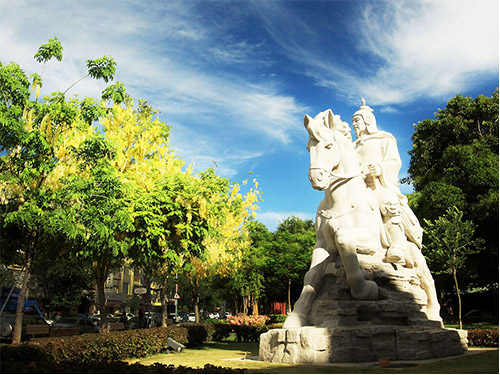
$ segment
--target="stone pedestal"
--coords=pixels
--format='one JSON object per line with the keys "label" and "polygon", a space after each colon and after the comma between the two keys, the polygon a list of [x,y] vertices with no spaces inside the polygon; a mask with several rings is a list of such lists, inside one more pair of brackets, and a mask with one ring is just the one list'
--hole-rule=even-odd
{"label": "stone pedestal", "polygon": [[351,295],[339,262],[328,265],[323,284],[312,303],[309,318],[309,326],[290,329],[274,329],[260,336],[259,360],[273,362],[306,363],[353,362],[369,362],[384,358],[391,360],[417,360],[461,354],[467,350],[467,332],[463,330],[443,329],[440,321],[429,320],[426,313],[427,298],[414,269],[386,263],[376,256],[357,254],[366,279],[375,281],[379,288],[379,298],[374,301],[354,300]]}
{"label": "stone pedestal", "polygon": [[369,362],[376,361],[380,358],[387,358],[392,361],[397,360],[417,360],[448,356],[460,354],[467,350],[467,332],[463,330],[444,329],[440,328],[408,327],[382,325],[384,326],[327,328],[317,327],[305,327],[294,329],[275,329],[261,335],[260,339],[259,360],[273,362],[300,363],[361,362]]}

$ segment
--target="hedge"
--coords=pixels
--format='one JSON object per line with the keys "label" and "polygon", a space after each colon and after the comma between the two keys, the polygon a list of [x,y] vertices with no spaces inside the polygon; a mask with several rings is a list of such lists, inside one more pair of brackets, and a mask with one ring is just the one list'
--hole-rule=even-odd
{"label": "hedge", "polygon": [[48,362],[56,364],[60,364],[64,362],[75,363],[118,361],[130,358],[138,358],[157,353],[166,352],[168,348],[167,339],[169,337],[184,345],[188,344],[188,329],[181,327],[146,329],[95,334],[87,334],[79,336],[42,338],[17,345],[2,346],[1,354],[2,368],[6,362],[26,361],[26,357],[35,362]]}
{"label": "hedge", "polygon": [[207,328],[203,325],[187,325],[162,328],[146,329],[96,334],[89,334],[78,336],[43,338],[15,345],[5,345],[0,347],[0,357],[2,373],[245,373],[245,369],[232,369],[208,364],[203,368],[194,368],[156,363],[150,366],[146,366],[139,363],[126,363],[125,359],[142,357],[168,351],[167,338],[169,337],[187,346],[195,346],[201,344],[207,337]]}

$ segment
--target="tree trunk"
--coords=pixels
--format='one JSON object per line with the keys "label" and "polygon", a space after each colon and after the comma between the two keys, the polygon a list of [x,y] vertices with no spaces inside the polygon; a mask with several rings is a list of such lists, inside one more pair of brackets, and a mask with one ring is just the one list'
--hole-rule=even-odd
{"label": "tree trunk", "polygon": [[240,310],[239,309],[239,305],[238,298],[236,297],[234,297],[234,315],[236,316],[238,315]]}
{"label": "tree trunk", "polygon": [[259,314],[259,302],[257,297],[256,299],[254,295],[252,295],[253,310],[252,313],[253,316],[258,316]]}
{"label": "tree trunk", "polygon": [[106,267],[101,265],[97,265],[95,269],[96,273],[96,282],[98,299],[100,314],[100,322],[101,332],[109,333],[109,327],[107,323],[106,303],[105,290],[105,285],[108,274],[106,271]]}
{"label": "tree trunk", "polygon": [[18,298],[16,309],[16,313],[14,329],[12,344],[17,344],[21,342],[22,330],[23,313],[24,309],[24,303],[27,291],[28,283],[31,276],[32,256],[32,249],[28,249],[26,253],[26,263],[24,269],[23,278],[21,288],[19,293]]}
{"label": "tree trunk", "polygon": [[162,313],[161,327],[167,327],[168,312],[168,308],[167,304],[168,304],[167,294],[164,286],[160,290],[160,297],[161,301]]}
{"label": "tree trunk", "polygon": [[457,275],[456,268],[453,268],[453,276],[455,283],[456,290],[458,299],[458,307],[459,309],[458,313],[459,323],[459,329],[462,329],[462,309],[460,291],[458,285]]}
{"label": "tree trunk", "polygon": [[292,282],[291,278],[288,278],[288,312],[290,315],[291,311],[291,280]]}
{"label": "tree trunk", "polygon": [[194,304],[195,323],[200,323],[199,306],[199,282],[197,277],[195,276],[193,280],[193,286]]}
{"label": "tree trunk", "polygon": [[243,315],[248,315],[248,298],[249,298],[248,296],[244,296],[243,298],[243,302],[242,311]]}

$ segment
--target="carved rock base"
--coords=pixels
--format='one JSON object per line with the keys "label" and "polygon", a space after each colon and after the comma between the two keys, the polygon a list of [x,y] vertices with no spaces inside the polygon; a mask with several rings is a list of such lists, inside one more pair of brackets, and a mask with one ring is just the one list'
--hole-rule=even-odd
{"label": "carved rock base", "polygon": [[376,361],[380,358],[388,358],[392,360],[416,360],[434,358],[460,354],[467,351],[467,331],[441,328],[441,321],[429,319],[426,312],[427,298],[415,270],[382,262],[381,257],[358,254],[359,262],[366,279],[375,281],[379,289],[379,298],[375,301],[356,300],[351,296],[340,261],[333,262],[328,265],[322,286],[310,306],[307,326],[300,328],[276,329],[261,335],[259,356],[262,361],[297,363],[362,362]]}
{"label": "carved rock base", "polygon": [[409,327],[382,325],[367,327],[339,327],[335,328],[307,327],[292,329],[275,329],[261,335],[260,340],[259,359],[263,361],[293,363],[369,362],[376,361],[380,358],[389,358],[389,360],[419,360],[461,354],[467,350],[467,332],[463,330],[417,327]]}

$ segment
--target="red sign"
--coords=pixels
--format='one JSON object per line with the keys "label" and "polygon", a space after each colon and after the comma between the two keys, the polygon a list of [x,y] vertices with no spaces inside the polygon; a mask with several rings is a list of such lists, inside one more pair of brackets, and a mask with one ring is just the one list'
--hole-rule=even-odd
{"label": "red sign", "polygon": [[174,299],[180,299],[181,298],[178,292],[175,292],[174,297]]}

